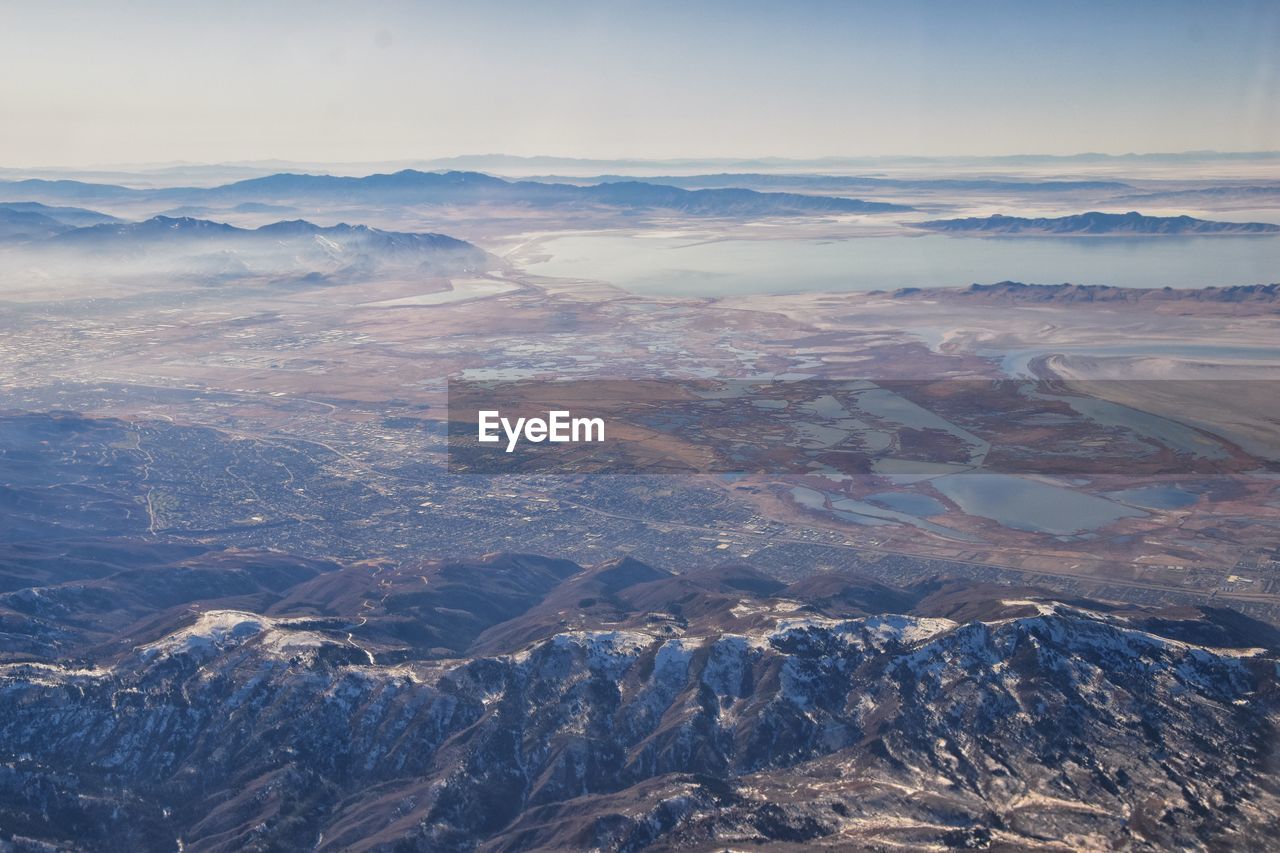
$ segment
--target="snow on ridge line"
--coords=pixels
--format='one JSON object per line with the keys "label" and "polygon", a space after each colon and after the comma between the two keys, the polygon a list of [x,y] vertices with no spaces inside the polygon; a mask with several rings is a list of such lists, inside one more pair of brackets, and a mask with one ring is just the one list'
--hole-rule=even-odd
{"label": "snow on ridge line", "polygon": [[[772,628],[739,633],[714,628],[677,637],[622,627],[591,630],[585,627],[553,635],[513,655],[499,656],[522,664],[541,648],[581,649],[590,667],[611,672],[625,670],[631,661],[649,651],[659,654],[663,664],[686,665],[694,650],[717,645],[723,653],[736,644],[743,651],[784,651],[776,642],[800,631],[830,632],[848,642],[885,652],[889,644],[913,645],[946,642],[942,636],[963,626],[951,619],[888,614],[836,619],[816,614],[796,615],[772,619]],[[303,627],[312,617],[274,617],[239,609],[198,611],[192,623],[134,649],[144,663],[177,655],[218,655],[251,643],[253,651],[283,662],[299,656],[310,659],[321,646],[344,646],[343,639]],[[1020,623],[1069,649],[1088,647],[1114,649],[1161,648],[1180,654],[1195,652],[1221,658],[1254,658],[1271,654],[1267,648],[1216,647],[1174,639],[1136,628],[1128,618],[1046,600],[1000,599],[1001,605],[1033,607],[1035,614],[996,620],[976,620],[969,625],[1000,629]],[[118,670],[114,667],[75,670],[45,662],[13,662],[0,665],[0,677],[16,681],[39,682],[102,678]],[[371,661],[342,664],[396,676],[429,677],[424,673],[390,670]],[[460,658],[457,666],[475,658]],[[438,660],[431,669],[443,666]]]}
{"label": "snow on ridge line", "polygon": [[268,622],[267,618],[250,612],[233,610],[215,610],[201,612],[194,623],[164,636],[153,642],[138,647],[144,658],[150,658],[159,654],[189,653],[198,649],[215,649],[240,642],[265,630]]}
{"label": "snow on ridge line", "polygon": [[171,633],[153,642],[137,647],[144,660],[159,656],[213,652],[240,645],[257,637],[262,647],[277,657],[287,656],[290,652],[317,648],[324,645],[340,645],[337,641],[316,632],[307,630],[288,630],[289,623],[296,620],[274,618],[246,611],[232,610],[212,610],[201,612],[194,623]]}
{"label": "snow on ridge line", "polygon": [[585,650],[592,665],[610,665],[636,656],[652,645],[657,638],[652,634],[630,630],[612,629],[614,630],[574,631],[557,634],[552,639],[552,646],[557,647],[575,646]]}
{"label": "snow on ridge line", "polygon": [[33,661],[0,664],[0,678],[45,687],[60,687],[77,680],[98,681],[112,677],[115,671],[113,667],[96,666],[84,668],[65,667],[57,664]]}
{"label": "snow on ridge line", "polygon": [[1000,605],[1008,607],[1023,606],[1027,606],[1035,608],[1040,616],[1045,616],[1055,615],[1057,612],[1057,602],[1044,602],[1027,599],[1000,599]]}
{"label": "snow on ridge line", "polygon": [[752,615],[786,613],[793,612],[805,606],[803,602],[784,598],[777,598],[764,601],[756,601],[748,599],[741,599],[729,609],[730,614],[736,617],[742,617]]}
{"label": "snow on ridge line", "polygon": [[1063,626],[1071,622],[1110,630],[1115,636],[1116,641],[1131,645],[1138,643],[1151,648],[1158,648],[1188,654],[1198,653],[1220,658],[1237,658],[1254,657],[1267,654],[1267,649],[1256,647],[1220,647],[1184,641],[1132,627],[1110,619],[1087,618],[1096,615],[1089,611],[1066,613],[1059,611],[1051,617],[1039,616],[1021,618],[1007,621],[1028,624],[1040,623],[1047,625],[1054,640],[1068,647],[1087,645],[1098,647],[1097,641],[1083,641],[1079,637],[1062,633]]}
{"label": "snow on ridge line", "polygon": [[1053,601],[1043,602],[1026,599],[1003,599],[1000,603],[1006,606],[1033,606],[1038,611],[1036,615],[993,620],[983,623],[992,626],[1001,626],[1013,623],[1035,623],[1052,624],[1055,630],[1063,623],[1077,622],[1110,629],[1128,641],[1139,641],[1151,646],[1186,652],[1197,651],[1228,658],[1256,657],[1267,653],[1266,649],[1257,647],[1213,646],[1171,638],[1135,627],[1129,617],[1101,612]]}
{"label": "snow on ridge line", "polygon": [[773,630],[760,636],[769,640],[782,638],[794,631],[810,629],[826,630],[841,634],[864,635],[881,643],[892,641],[908,644],[923,641],[956,628],[960,624],[950,619],[930,617],[919,617],[901,614],[880,614],[849,619],[836,619],[819,616],[813,616],[778,620]]}

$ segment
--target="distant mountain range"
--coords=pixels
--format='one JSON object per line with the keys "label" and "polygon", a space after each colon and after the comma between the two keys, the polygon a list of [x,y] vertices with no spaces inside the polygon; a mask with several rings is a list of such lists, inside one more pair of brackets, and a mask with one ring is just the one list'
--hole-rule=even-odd
{"label": "distant mountain range", "polygon": [[801,173],[863,172],[902,165],[932,167],[941,172],[957,167],[989,169],[1012,165],[1017,167],[1123,163],[1128,164],[1171,164],[1269,162],[1280,159],[1280,151],[1240,152],[1190,151],[1116,154],[1082,153],[1067,155],[1037,154],[980,156],[929,156],[907,155],[788,158],[784,157],[596,158],[494,154],[471,154],[430,159],[415,158],[384,161],[312,162],[277,159],[215,163],[175,162],[155,164],[124,164],[93,168],[38,167],[18,168],[0,166],[0,176],[56,178],[68,177],[110,183],[209,185],[285,172],[322,173],[356,175],[414,169],[425,171],[463,170],[525,176],[556,170],[575,175],[622,173],[647,176],[657,175],[736,172]]}
{"label": "distant mountain range", "polygon": [[188,242],[197,242],[212,245],[222,242],[260,242],[278,246],[301,242],[309,245],[320,239],[344,243],[364,249],[395,252],[426,252],[444,250],[474,250],[474,246],[464,241],[441,234],[391,232],[359,225],[320,226],[305,220],[281,221],[251,229],[195,218],[157,216],[141,222],[100,224],[66,231],[53,238],[53,242],[63,245],[109,250],[119,248],[130,249],[149,243],[162,243],[167,246]]}
{"label": "distant mountain range", "polygon": [[[793,188],[866,191],[874,190],[958,191],[1057,193],[1079,191],[1121,191],[1134,189],[1131,185],[1116,181],[1084,180],[1050,180],[1026,181],[1007,179],[906,179],[860,176],[791,173],[716,173],[718,174],[656,176],[647,178],[649,182],[689,189],[743,187],[756,189]],[[606,174],[590,177],[576,178],[564,176],[550,176],[529,178],[536,181],[593,184],[635,181],[634,177]]]}
{"label": "distant mountain range", "polygon": [[763,157],[751,158],[685,158],[657,159],[635,158],[611,159],[552,156],[522,156],[502,154],[463,155],[426,161],[430,166],[460,169],[500,170],[518,167],[567,167],[607,169],[611,167],[646,168],[673,167],[747,170],[756,167],[794,170],[808,168],[829,169],[895,163],[937,163],[1012,164],[1121,161],[1132,162],[1178,163],[1203,161],[1280,160],[1280,151],[1231,152],[1201,151],[1108,154],[1099,152],[1084,152],[1073,154],[1027,154],[974,156],[954,155],[924,156],[912,155],[858,156],[835,156],[812,158]]}
{"label": "distant mountain range", "polygon": [[735,217],[899,212],[912,209],[908,206],[846,198],[786,193],[764,193],[742,188],[692,190],[632,180],[587,186],[529,181],[509,181],[476,172],[428,172],[406,170],[394,173],[352,177],[299,174],[278,174],[207,188],[190,187],[143,189],[75,181],[34,179],[0,183],[0,197],[105,204],[147,202],[178,205],[206,205],[351,203],[413,205],[517,205],[538,208],[595,207],[634,211],[670,211],[687,215]]}
{"label": "distant mountain range", "polygon": [[633,850],[1035,848],[1054,837],[1088,849],[1265,848],[1276,832],[1275,729],[1280,723],[1280,639],[1274,629],[1220,608],[1148,609],[1060,599],[1034,591],[935,580],[902,590],[836,571],[787,584],[742,565],[673,574],[627,558],[587,568],[568,561],[515,553],[369,569],[269,552],[208,551],[196,545],[48,543],[0,550],[8,570],[0,600],[0,828],[37,849],[172,850],[176,843],[199,850]]}
{"label": "distant mountain range", "polygon": [[34,202],[0,202],[0,240],[19,240],[40,239],[52,236],[80,227],[118,221],[114,217],[94,211],[71,207],[54,207]]}
{"label": "distant mountain range", "polygon": [[467,242],[443,234],[391,232],[360,225],[320,226],[304,220],[280,221],[253,229],[240,228],[224,223],[188,217],[157,216],[140,222],[111,221],[79,228],[65,228],[20,245],[21,256],[29,262],[50,268],[85,266],[109,257],[113,264],[99,272],[104,275],[135,274],[141,273],[198,276],[214,280],[253,276],[279,276],[342,279],[355,275],[367,276],[392,268],[439,275],[482,270],[491,260],[486,252]]}
{"label": "distant mountain range", "polygon": [[956,234],[1105,235],[1247,235],[1280,233],[1280,225],[1264,223],[1243,223],[1208,221],[1186,216],[1149,216],[1136,212],[1119,214],[1094,212],[1051,218],[1029,218],[997,214],[987,217],[935,220],[913,223],[914,227],[934,231]]}
{"label": "distant mountain range", "polygon": [[1185,203],[1198,204],[1232,202],[1253,202],[1268,205],[1280,198],[1280,185],[1242,185],[1220,186],[1153,192],[1124,196],[1114,200],[1122,203],[1136,202]]}

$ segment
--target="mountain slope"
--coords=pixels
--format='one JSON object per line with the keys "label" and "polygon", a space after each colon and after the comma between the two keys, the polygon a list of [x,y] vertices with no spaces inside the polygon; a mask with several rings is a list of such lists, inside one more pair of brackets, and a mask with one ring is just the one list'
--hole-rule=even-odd
{"label": "mountain slope", "polygon": [[51,217],[33,210],[16,210],[0,206],[0,240],[22,240],[47,238],[67,230],[68,226]]}
{"label": "mountain slope", "polygon": [[4,210],[37,213],[48,217],[68,227],[81,227],[118,221],[115,217],[92,210],[75,207],[53,206],[46,205],[35,202],[0,202],[0,210]]}
{"label": "mountain slope", "polygon": [[12,181],[0,181],[0,196],[17,201],[93,201],[97,202],[126,200],[145,197],[149,191],[108,184],[62,179],[48,179],[35,178]]}
{"label": "mountain slope", "polygon": [[1061,603],[1036,592],[938,582],[900,591],[833,572],[786,585],[742,566],[675,576],[629,560],[588,569],[531,555],[497,555],[377,572],[361,567],[307,572],[266,601],[168,607],[118,630],[110,643],[88,636],[61,651],[0,665],[0,825],[16,836],[95,849],[192,849],[453,850],[684,849],[1003,845],[1026,849],[1115,848],[1262,846],[1276,831],[1277,646],[1274,629],[1212,609],[1155,611],[1086,602]]}
{"label": "mountain slope", "polygon": [[115,221],[113,217],[90,210],[71,207],[54,207],[34,202],[0,202],[0,240],[25,240],[42,239],[62,233],[73,228]]}

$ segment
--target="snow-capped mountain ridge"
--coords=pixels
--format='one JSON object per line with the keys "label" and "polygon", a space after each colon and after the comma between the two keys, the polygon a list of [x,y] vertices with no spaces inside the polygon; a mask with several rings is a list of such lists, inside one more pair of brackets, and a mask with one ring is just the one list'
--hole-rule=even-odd
{"label": "snow-capped mountain ridge", "polygon": [[[36,793],[47,774],[76,772],[89,786],[125,786],[108,813],[54,797],[37,813],[72,816],[142,850],[160,837],[219,850],[257,844],[310,845],[323,832],[323,849],[463,848],[479,837],[485,849],[570,848],[632,849],[652,842],[715,850],[733,839],[854,846],[994,841],[1034,848],[1049,828],[1093,846],[1203,846],[1229,832],[1264,838],[1279,804],[1263,770],[1277,720],[1277,653],[1266,632],[1204,612],[1154,612],[937,583],[897,592],[853,577],[825,575],[786,586],[741,566],[675,576],[634,563],[590,569],[528,556],[494,555],[472,564],[438,563],[381,577],[378,597],[359,592],[369,574],[349,568],[303,580],[267,612],[221,607],[184,610],[66,670],[35,661],[0,667],[0,745],[10,758],[0,783]],[[490,585],[526,596],[452,649],[405,642],[406,614],[428,625]],[[55,586],[26,604],[45,619],[67,611]],[[7,814],[34,821],[32,792],[18,798]],[[853,602],[890,601],[894,608],[871,613]],[[340,601],[382,601],[351,614]],[[296,796],[327,790],[318,809]]]}

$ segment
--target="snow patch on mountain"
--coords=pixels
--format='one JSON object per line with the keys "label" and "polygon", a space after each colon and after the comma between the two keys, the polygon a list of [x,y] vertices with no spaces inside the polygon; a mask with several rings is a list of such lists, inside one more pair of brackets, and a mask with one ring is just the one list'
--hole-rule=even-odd
{"label": "snow patch on mountain", "polygon": [[570,647],[584,651],[588,668],[616,677],[626,670],[638,655],[655,643],[655,637],[647,633],[623,630],[606,631],[577,631],[558,634],[552,640],[552,645],[560,650]]}
{"label": "snow patch on mountain", "polygon": [[189,655],[201,657],[213,655],[257,639],[262,650],[276,658],[288,657],[302,650],[312,650],[322,646],[336,643],[323,635],[310,630],[289,630],[289,620],[278,620],[255,613],[233,610],[212,610],[201,613],[194,623],[138,648],[143,659]]}
{"label": "snow patch on mountain", "polygon": [[112,668],[99,666],[87,667],[64,666],[40,662],[0,663],[0,680],[6,679],[44,686],[61,686],[79,681],[99,681],[110,677],[114,673]]}
{"label": "snow patch on mountain", "polygon": [[830,633],[839,636],[850,644],[882,649],[890,645],[912,645],[957,627],[957,623],[947,619],[918,617],[896,614],[886,614],[854,619],[834,619],[817,616],[779,620],[774,630],[763,636],[772,643],[797,639],[799,635],[814,631]]}

